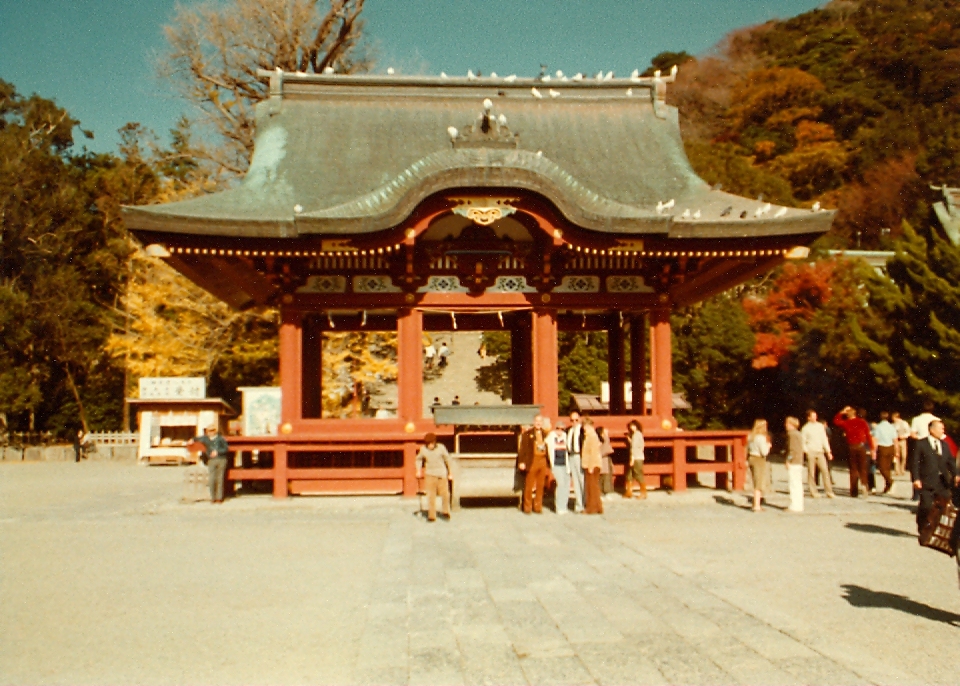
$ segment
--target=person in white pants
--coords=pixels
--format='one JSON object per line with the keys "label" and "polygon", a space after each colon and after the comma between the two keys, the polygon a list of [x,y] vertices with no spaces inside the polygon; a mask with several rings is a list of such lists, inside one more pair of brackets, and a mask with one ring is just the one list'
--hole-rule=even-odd
{"label": "person in white pants", "polygon": [[790,416],[786,418],[785,425],[788,441],[787,462],[790,501],[789,510],[795,512],[803,512],[803,458],[804,452],[802,435],[799,430],[800,423],[798,418]]}

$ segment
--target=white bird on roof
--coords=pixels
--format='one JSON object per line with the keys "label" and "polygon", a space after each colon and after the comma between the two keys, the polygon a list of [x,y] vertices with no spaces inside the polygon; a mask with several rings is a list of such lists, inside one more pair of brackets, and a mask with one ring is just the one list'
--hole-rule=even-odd
{"label": "white bird on roof", "polygon": [[468,80],[473,80],[477,79],[477,76],[471,71],[473,70],[468,69],[467,76]]}
{"label": "white bird on roof", "polygon": [[614,76],[614,72],[612,71],[608,71],[604,77],[604,80],[612,80]]}
{"label": "white bird on roof", "polygon": [[595,78],[599,81],[603,80],[604,74],[605,73],[601,70],[596,74]]}
{"label": "white bird on roof", "polygon": [[574,81],[579,81],[583,80],[584,76],[582,73],[579,72],[573,76],[572,79]]}
{"label": "white bird on roof", "polygon": [[687,209],[685,209],[681,216],[685,219],[688,219],[693,215],[688,207]]}
{"label": "white bird on roof", "polygon": [[562,79],[564,76],[562,70],[557,70],[555,74],[558,79]]}
{"label": "white bird on roof", "polygon": [[693,218],[696,219],[700,219],[702,215],[700,210],[698,209],[695,213],[694,211]]}
{"label": "white bird on roof", "polygon": [[550,75],[548,74],[541,77],[541,81],[545,82],[549,82],[551,79]]}
{"label": "white bird on roof", "polygon": [[541,93],[536,87],[532,87],[531,92],[534,97],[538,99],[540,99],[543,97]]}
{"label": "white bird on roof", "polygon": [[332,74],[334,73],[334,69],[332,66],[328,66],[323,69],[323,74]]}
{"label": "white bird on roof", "polygon": [[538,150],[536,154],[537,157],[540,158],[544,155],[543,154],[542,150]]}
{"label": "white bird on roof", "polygon": [[516,74],[512,74],[504,78],[504,81],[510,82],[514,82],[517,78]]}
{"label": "white bird on roof", "polygon": [[639,80],[640,76],[640,73],[638,69],[634,69],[631,74],[630,78],[633,80]]}
{"label": "white bird on roof", "polygon": [[386,71],[387,74],[390,75],[394,75],[395,73],[395,69],[392,67],[388,67]]}
{"label": "white bird on roof", "polygon": [[506,126],[507,124],[507,119],[505,115],[501,113],[498,118],[497,120],[500,126]]}
{"label": "white bird on roof", "polygon": [[441,72],[440,75],[440,77],[445,79],[449,77],[448,76],[445,72]]}
{"label": "white bird on roof", "polygon": [[485,98],[483,101],[483,105],[485,112],[489,114],[492,109],[493,104],[491,100],[489,98]]}
{"label": "white bird on roof", "polygon": [[459,135],[459,132],[457,128],[453,126],[449,126],[447,129],[447,132],[451,140],[452,141],[457,139]]}
{"label": "white bird on roof", "polygon": [[491,77],[489,78],[498,78],[498,76],[496,72],[491,72],[489,76]]}
{"label": "white bird on roof", "polygon": [[553,98],[559,97],[560,96],[560,92],[555,90],[555,89],[550,88],[548,92],[549,92],[549,95]]}
{"label": "white bird on roof", "polygon": [[627,97],[631,97],[633,96],[633,92],[632,88],[628,88],[626,91],[626,95]]}
{"label": "white bird on roof", "polygon": [[671,198],[668,202],[659,201],[656,207],[658,214],[663,212],[665,210],[672,209],[675,205],[675,200]]}
{"label": "white bird on roof", "polygon": [[773,216],[774,218],[778,218],[782,217],[787,214],[787,208],[785,207],[781,207]]}
{"label": "white bird on roof", "polygon": [[821,204],[818,200],[817,202],[815,202],[812,208],[813,213],[814,212],[819,212],[821,208]]}

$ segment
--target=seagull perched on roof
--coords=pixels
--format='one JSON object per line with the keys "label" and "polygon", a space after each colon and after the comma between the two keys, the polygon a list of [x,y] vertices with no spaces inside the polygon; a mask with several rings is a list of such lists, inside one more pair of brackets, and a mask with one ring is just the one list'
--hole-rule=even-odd
{"label": "seagull perched on roof", "polygon": [[457,128],[453,126],[449,126],[447,129],[447,133],[452,141],[456,139],[459,136],[459,132]]}
{"label": "seagull perched on roof", "polygon": [[668,202],[658,201],[656,209],[658,214],[663,212],[665,210],[672,209],[675,205],[675,200],[671,198]]}
{"label": "seagull perched on roof", "polygon": [[551,88],[550,90],[549,88],[549,95],[553,98],[559,97],[560,96],[560,92],[556,90]]}
{"label": "seagull perched on roof", "polygon": [[694,212],[693,217],[695,219],[700,219],[702,215],[700,210],[699,209]]}
{"label": "seagull perched on roof", "polygon": [[595,78],[599,81],[603,80],[604,74],[605,73],[601,70],[596,74]]}
{"label": "seagull perched on roof", "polygon": [[626,91],[626,96],[628,97],[632,97],[633,93],[633,92],[632,88],[628,88]]}
{"label": "seagull perched on roof", "polygon": [[478,77],[471,71],[473,70],[468,69],[467,76],[468,80],[474,80]]}
{"label": "seagull perched on roof", "polygon": [[483,106],[485,111],[489,114],[492,109],[493,104],[491,100],[489,98],[485,98],[483,101]]}
{"label": "seagull perched on roof", "polygon": [[821,204],[818,200],[817,202],[815,202],[812,208],[813,213],[814,212],[819,212],[821,208]]}
{"label": "seagull perched on roof", "polygon": [[390,75],[394,75],[395,73],[395,69],[392,67],[388,67],[386,71],[387,74]]}
{"label": "seagull perched on roof", "polygon": [[541,79],[544,82],[548,82],[551,80],[551,76],[548,74],[545,75],[541,77]]}
{"label": "seagull perched on roof", "polygon": [[335,70],[332,66],[326,66],[323,70],[323,74],[333,74]]}
{"label": "seagull perched on roof", "polygon": [[534,97],[538,99],[542,99],[542,97],[543,97],[541,93],[536,87],[532,87],[531,92]]}
{"label": "seagull perched on roof", "polygon": [[500,126],[506,126],[507,124],[507,119],[505,115],[501,113],[498,118],[497,120]]}
{"label": "seagull perched on roof", "polygon": [[689,208],[685,209],[681,216],[685,219],[689,219],[691,216],[691,212]]}
{"label": "seagull perched on roof", "polygon": [[631,74],[630,78],[633,80],[638,80],[640,77],[640,73],[638,69],[634,69]]}
{"label": "seagull perched on roof", "polygon": [[778,218],[782,217],[787,214],[787,208],[785,207],[781,207],[773,216],[775,217],[773,218]]}
{"label": "seagull perched on roof", "polygon": [[564,75],[562,70],[557,70],[555,74],[556,78],[561,79],[563,79]]}
{"label": "seagull perched on roof", "polygon": [[489,78],[498,78],[498,77],[496,72],[491,72],[489,76],[491,77]]}
{"label": "seagull perched on roof", "polygon": [[604,80],[612,80],[614,76],[614,72],[612,71],[608,71],[604,77]]}
{"label": "seagull perched on roof", "polygon": [[504,81],[511,82],[515,81],[517,77],[516,74],[512,74],[504,78]]}
{"label": "seagull perched on roof", "polygon": [[574,81],[579,81],[583,80],[584,76],[582,73],[579,72],[571,78]]}

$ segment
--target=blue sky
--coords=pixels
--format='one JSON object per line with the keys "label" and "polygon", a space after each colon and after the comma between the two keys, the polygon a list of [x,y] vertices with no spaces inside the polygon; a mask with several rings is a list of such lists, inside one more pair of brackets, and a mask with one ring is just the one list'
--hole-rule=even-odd
{"label": "blue sky", "polygon": [[[465,74],[467,69],[535,76],[541,63],[566,72],[609,70],[626,75],[635,68],[645,69],[651,57],[665,50],[704,54],[730,30],[776,18],[788,18],[821,6],[820,0],[508,0],[366,0],[366,34],[378,56],[378,72],[392,65],[401,73]],[[190,105],[177,99],[154,74],[156,55],[164,50],[163,27],[172,15],[176,0],[0,0],[0,79],[13,83],[21,94],[35,93],[55,100],[97,136],[85,145],[100,152],[116,149],[116,130],[129,121],[139,122],[163,136],[182,112],[190,113]]]}

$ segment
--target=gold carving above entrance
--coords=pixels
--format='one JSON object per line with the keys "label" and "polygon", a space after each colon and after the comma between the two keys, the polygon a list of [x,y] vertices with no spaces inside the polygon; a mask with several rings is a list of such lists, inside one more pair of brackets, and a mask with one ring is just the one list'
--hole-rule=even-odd
{"label": "gold carving above entrance", "polygon": [[518,210],[510,203],[517,202],[517,198],[464,197],[463,197],[450,197],[451,201],[458,204],[452,209],[453,213],[464,217],[478,225],[488,226],[505,217],[513,214]]}

